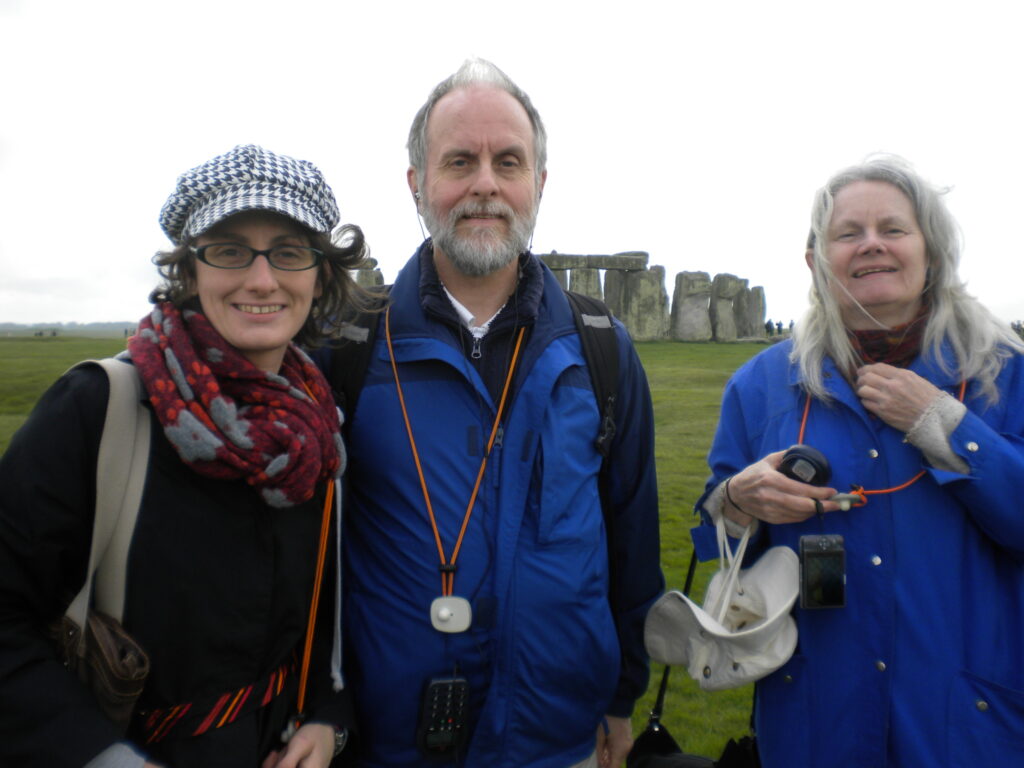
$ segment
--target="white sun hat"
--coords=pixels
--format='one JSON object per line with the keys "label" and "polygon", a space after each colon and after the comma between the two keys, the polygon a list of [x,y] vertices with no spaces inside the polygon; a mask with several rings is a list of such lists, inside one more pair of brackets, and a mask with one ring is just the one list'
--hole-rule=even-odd
{"label": "white sun hat", "polygon": [[790,612],[799,591],[799,566],[796,553],[786,545],[769,548],[748,570],[740,568],[751,530],[745,532],[734,556],[728,545],[723,523],[720,517],[717,523],[721,566],[709,584],[703,608],[678,591],[666,592],[650,609],[645,621],[645,644],[650,658],[660,663],[685,666],[702,689],[712,691],[737,687],[762,678],[782,666],[792,656],[797,640],[797,626]]}

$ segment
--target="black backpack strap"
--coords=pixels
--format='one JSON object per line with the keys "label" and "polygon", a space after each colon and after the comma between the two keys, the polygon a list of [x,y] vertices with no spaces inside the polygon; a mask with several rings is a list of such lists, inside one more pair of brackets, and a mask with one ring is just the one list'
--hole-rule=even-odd
{"label": "black backpack strap", "polygon": [[617,603],[617,559],[614,552],[615,536],[614,519],[610,496],[610,460],[611,446],[616,432],[615,413],[619,374],[618,340],[611,312],[603,302],[585,295],[569,291],[564,291],[572,309],[600,415],[600,427],[594,444],[602,457],[598,478],[598,490],[607,537],[610,578],[609,600],[614,614]]}
{"label": "black backpack strap", "polygon": [[370,290],[380,293],[380,305],[359,313],[343,326],[337,338],[331,342],[330,362],[327,376],[336,402],[344,414],[346,426],[350,425],[367,372],[375,342],[380,315],[379,307],[385,304],[390,291],[390,284]]}
{"label": "black backpack strap", "polygon": [[615,412],[619,373],[618,342],[611,312],[603,302],[594,298],[571,291],[564,291],[572,309],[575,322],[578,331],[601,418],[601,425],[595,444],[603,459],[607,461],[616,431]]}

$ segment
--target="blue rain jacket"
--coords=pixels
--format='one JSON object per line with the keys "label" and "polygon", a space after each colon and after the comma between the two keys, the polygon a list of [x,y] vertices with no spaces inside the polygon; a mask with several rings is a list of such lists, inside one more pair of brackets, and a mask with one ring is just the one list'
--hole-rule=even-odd
{"label": "blue rain jacket", "polygon": [[[462,634],[442,634],[430,625],[430,603],[442,593],[439,557],[398,400],[381,319],[375,348],[350,429],[350,501],[345,528],[345,596],[347,676],[355,697],[365,766],[410,766],[428,763],[414,743],[421,695],[427,680],[461,675],[468,679],[470,741],[458,764],[469,766],[569,766],[594,750],[596,730],[604,713],[627,715],[647,684],[647,668],[641,633],[646,610],[664,587],[660,569],[651,401],[646,379],[626,330],[619,323],[620,376],[611,496],[615,517],[616,599],[610,608],[608,550],[596,480],[601,460],[593,444],[598,432],[598,411],[571,311],[553,274],[538,261],[523,273],[515,320],[527,330],[506,411],[457,559],[454,593],[471,601],[473,626]],[[469,359],[469,344],[433,274],[429,240],[401,272],[391,292],[391,332],[402,388],[444,549],[452,554],[498,405]],[[515,334],[491,329],[482,354],[499,356],[503,373]]]}
{"label": "blue rain jacket", "polygon": [[[794,610],[799,630],[799,645],[789,663],[756,685],[755,726],[763,765],[844,767],[1018,765],[1024,757],[1024,440],[1024,359],[1011,357],[998,379],[1000,402],[990,408],[969,382],[965,402],[969,410],[951,437],[952,449],[970,466],[967,475],[931,469],[902,433],[867,413],[830,359],[825,366],[826,384],[836,400],[830,405],[812,401],[804,443],[822,450],[832,465],[831,486],[845,492],[854,483],[873,490],[896,487],[924,469],[924,477],[903,491],[871,497],[866,506],[786,525],[761,525],[758,548],[784,544],[796,550],[803,534],[842,534],[846,548],[846,607],[836,609]],[[805,399],[787,340],[756,356],[736,373],[725,389],[720,422],[709,458],[712,474],[707,490],[763,456],[796,443]],[[921,357],[909,368],[956,397],[960,381]]]}

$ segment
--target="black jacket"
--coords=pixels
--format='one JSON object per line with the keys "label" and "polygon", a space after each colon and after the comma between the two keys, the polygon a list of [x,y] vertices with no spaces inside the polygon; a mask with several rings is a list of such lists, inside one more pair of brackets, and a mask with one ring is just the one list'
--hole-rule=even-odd
{"label": "black jacket", "polygon": [[[159,708],[216,695],[251,684],[301,652],[313,582],[323,496],[284,511],[268,507],[245,481],[222,481],[199,476],[180,460],[153,416],[152,443],[146,484],[129,556],[124,626],[151,656],[151,671],[139,709]],[[61,614],[85,577],[94,509],[96,460],[109,388],[103,371],[90,367],[73,371],[56,382],[42,398],[0,461],[0,766],[81,766],[120,738],[76,679],[63,668],[43,628]],[[197,738],[171,738],[152,747],[137,746],[156,760],[172,766],[256,766],[273,747],[295,705],[297,674],[288,676],[288,689],[268,706]],[[328,568],[317,634],[318,664],[310,682],[313,718],[347,726],[347,694],[331,695],[327,661],[333,629],[333,568]]]}

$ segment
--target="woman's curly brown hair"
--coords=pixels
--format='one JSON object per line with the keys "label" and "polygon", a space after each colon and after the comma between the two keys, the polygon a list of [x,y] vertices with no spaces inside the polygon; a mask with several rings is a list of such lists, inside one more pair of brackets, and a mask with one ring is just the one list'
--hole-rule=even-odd
{"label": "woman's curly brown hair", "polygon": [[[322,289],[321,295],[313,300],[309,316],[293,340],[298,345],[309,348],[320,346],[328,339],[336,335],[340,327],[358,311],[366,309],[371,303],[369,294],[354,281],[348,271],[356,268],[370,255],[362,230],[354,224],[343,225],[330,234],[315,232],[290,219],[289,221],[300,228],[309,239],[311,246],[323,252],[324,257],[319,266],[319,283]],[[168,251],[157,252],[153,260],[163,280],[149,297],[152,303],[168,301],[179,308],[196,299],[196,277],[195,256],[190,250],[196,240],[193,239]],[[268,211],[267,216],[279,215]]]}

